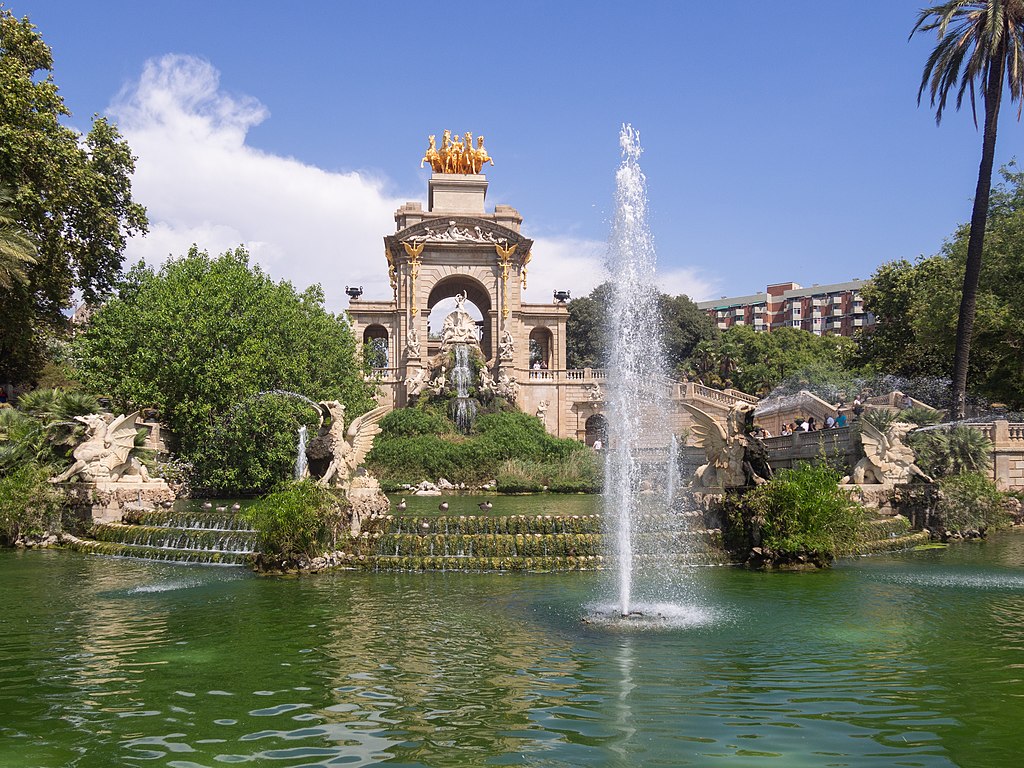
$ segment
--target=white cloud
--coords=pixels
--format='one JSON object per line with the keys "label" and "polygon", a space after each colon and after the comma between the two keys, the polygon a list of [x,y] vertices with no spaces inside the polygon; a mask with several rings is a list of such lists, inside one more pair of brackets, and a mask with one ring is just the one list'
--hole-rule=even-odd
{"label": "white cloud", "polygon": [[[133,185],[133,196],[149,209],[150,233],[130,241],[126,254],[129,263],[140,259],[157,266],[170,255],[182,256],[193,243],[215,255],[242,244],[275,279],[288,279],[301,289],[314,282],[323,284],[329,308],[337,312],[348,305],[345,285],[363,286],[367,298],[391,297],[381,238],[394,230],[393,212],[405,201],[385,195],[382,180],[358,172],[336,173],[246,146],[247,132],[269,117],[269,111],[253,97],[229,95],[220,89],[218,70],[207,61],[190,56],[169,54],[146,62],[140,78],[117,97],[109,109],[138,158]],[[536,237],[525,302],[549,303],[554,289],[570,289],[574,297],[584,296],[608,277],[604,267],[605,242],[559,235]],[[670,294],[685,293],[696,300],[713,294],[715,284],[691,269],[676,269],[660,274],[659,287]]]}
{"label": "white cloud", "polygon": [[133,185],[134,197],[148,207],[151,226],[149,236],[133,239],[126,252],[129,262],[142,258],[156,266],[169,255],[183,255],[193,242],[214,255],[242,244],[275,279],[288,279],[301,288],[318,281],[324,286],[329,308],[336,311],[347,305],[345,285],[362,285],[368,296],[390,296],[381,236],[393,229],[393,211],[404,201],[384,195],[382,181],[357,172],[333,173],[287,158],[262,152],[244,144],[247,132],[268,117],[268,112],[255,98],[230,96],[219,89],[219,73],[210,63],[191,56],[168,55],[147,62],[139,81],[120,94],[109,109],[138,158]]}

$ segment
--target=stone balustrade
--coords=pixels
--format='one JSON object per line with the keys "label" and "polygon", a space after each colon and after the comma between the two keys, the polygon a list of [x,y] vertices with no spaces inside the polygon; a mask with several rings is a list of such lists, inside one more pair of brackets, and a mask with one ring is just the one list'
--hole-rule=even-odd
{"label": "stone balustrade", "polygon": [[528,374],[528,380],[550,382],[556,382],[563,381],[581,383],[604,381],[607,377],[606,370],[597,368],[585,368],[583,369],[567,369],[563,370],[547,369],[529,369]]}
{"label": "stone balustrade", "polygon": [[1002,490],[1017,490],[1024,489],[1024,423],[1014,423],[1004,420],[997,420],[990,423],[968,423],[971,428],[983,430],[993,446],[993,451],[990,475]]}
{"label": "stone balustrade", "polygon": [[850,427],[806,432],[799,431],[792,435],[765,438],[762,441],[768,453],[769,462],[773,469],[793,468],[800,462],[817,463],[824,456],[835,466],[844,467],[848,472],[859,458],[859,443],[853,436]]}

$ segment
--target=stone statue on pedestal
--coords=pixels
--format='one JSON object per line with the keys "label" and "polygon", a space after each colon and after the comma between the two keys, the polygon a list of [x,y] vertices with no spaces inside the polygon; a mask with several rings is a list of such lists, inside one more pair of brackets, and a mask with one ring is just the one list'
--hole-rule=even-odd
{"label": "stone statue on pedestal", "polygon": [[697,439],[697,446],[704,448],[707,462],[695,471],[694,485],[707,488],[738,488],[765,482],[771,477],[771,471],[763,457],[754,457],[753,445],[745,433],[746,417],[754,411],[754,404],[737,402],[730,411],[725,429],[702,409],[684,402],[683,406],[690,412],[694,419],[691,430]]}
{"label": "stone statue on pedestal", "polygon": [[328,466],[316,477],[321,485],[347,488],[356,470],[363,462],[372,447],[374,438],[380,431],[379,421],[392,409],[390,405],[381,406],[356,418],[346,431],[344,419],[345,406],[338,401],[324,401],[319,404],[323,415],[327,421],[326,427],[321,427],[320,434],[310,442],[306,452],[312,466],[321,465],[325,459],[329,459]]}
{"label": "stone statue on pedestal", "polygon": [[861,440],[865,455],[855,466],[851,474],[843,478],[842,483],[895,485],[908,483],[915,475],[927,482],[933,482],[931,478],[914,463],[915,455],[913,450],[902,442],[902,438],[914,426],[909,424],[892,423],[884,433],[862,417],[859,423]]}
{"label": "stone statue on pedestal", "polygon": [[410,327],[406,337],[406,344],[404,352],[404,356],[408,359],[416,359],[420,357],[420,344],[415,327]]}
{"label": "stone statue on pedestal", "polygon": [[499,344],[499,359],[511,359],[514,355],[514,340],[510,331],[507,328],[503,330]]}
{"label": "stone statue on pedestal", "polygon": [[479,344],[478,332],[476,323],[464,308],[467,297],[466,293],[455,295],[456,309],[445,318],[442,330],[442,347],[446,348],[455,343]]}
{"label": "stone statue on pedestal", "polygon": [[74,417],[88,427],[85,440],[74,449],[73,455],[75,462],[64,472],[51,479],[53,483],[62,483],[80,474],[84,481],[94,483],[139,482],[146,483],[151,482],[146,466],[130,455],[135,445],[137,412],[127,415],[122,415],[109,422],[102,416],[94,414]]}

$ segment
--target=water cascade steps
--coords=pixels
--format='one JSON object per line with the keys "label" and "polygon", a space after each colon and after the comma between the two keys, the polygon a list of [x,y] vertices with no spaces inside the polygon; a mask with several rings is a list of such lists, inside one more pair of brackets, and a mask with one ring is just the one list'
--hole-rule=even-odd
{"label": "water cascade steps", "polygon": [[223,565],[247,565],[255,551],[256,532],[244,527],[244,522],[233,514],[174,510],[165,512],[145,512],[132,515],[130,524],[96,524],[89,530],[89,539],[70,539],[69,547],[78,551],[111,556],[167,561]]}
{"label": "water cascade steps", "polygon": [[[519,570],[542,571],[589,570],[603,567],[606,562],[601,515],[490,515],[422,516],[390,514],[376,521],[373,529],[364,533],[341,553],[342,566],[374,570]],[[700,513],[692,513],[694,524],[691,531],[658,530],[657,524],[650,526],[646,535],[685,538],[686,545],[675,548],[690,553],[680,564],[719,564],[727,562],[718,531],[705,530],[699,525]]]}

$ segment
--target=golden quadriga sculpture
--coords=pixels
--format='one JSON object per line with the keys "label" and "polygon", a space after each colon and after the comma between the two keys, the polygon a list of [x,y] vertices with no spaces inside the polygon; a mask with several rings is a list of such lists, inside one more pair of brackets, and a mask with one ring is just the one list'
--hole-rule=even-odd
{"label": "golden quadriga sculpture", "polygon": [[477,147],[473,147],[473,137],[471,132],[466,132],[463,139],[456,136],[453,139],[451,130],[445,130],[442,136],[442,144],[439,150],[436,145],[436,135],[429,136],[429,145],[420,164],[429,163],[434,173],[457,174],[479,174],[486,163],[494,164],[484,146],[484,139],[482,135],[477,137]]}

